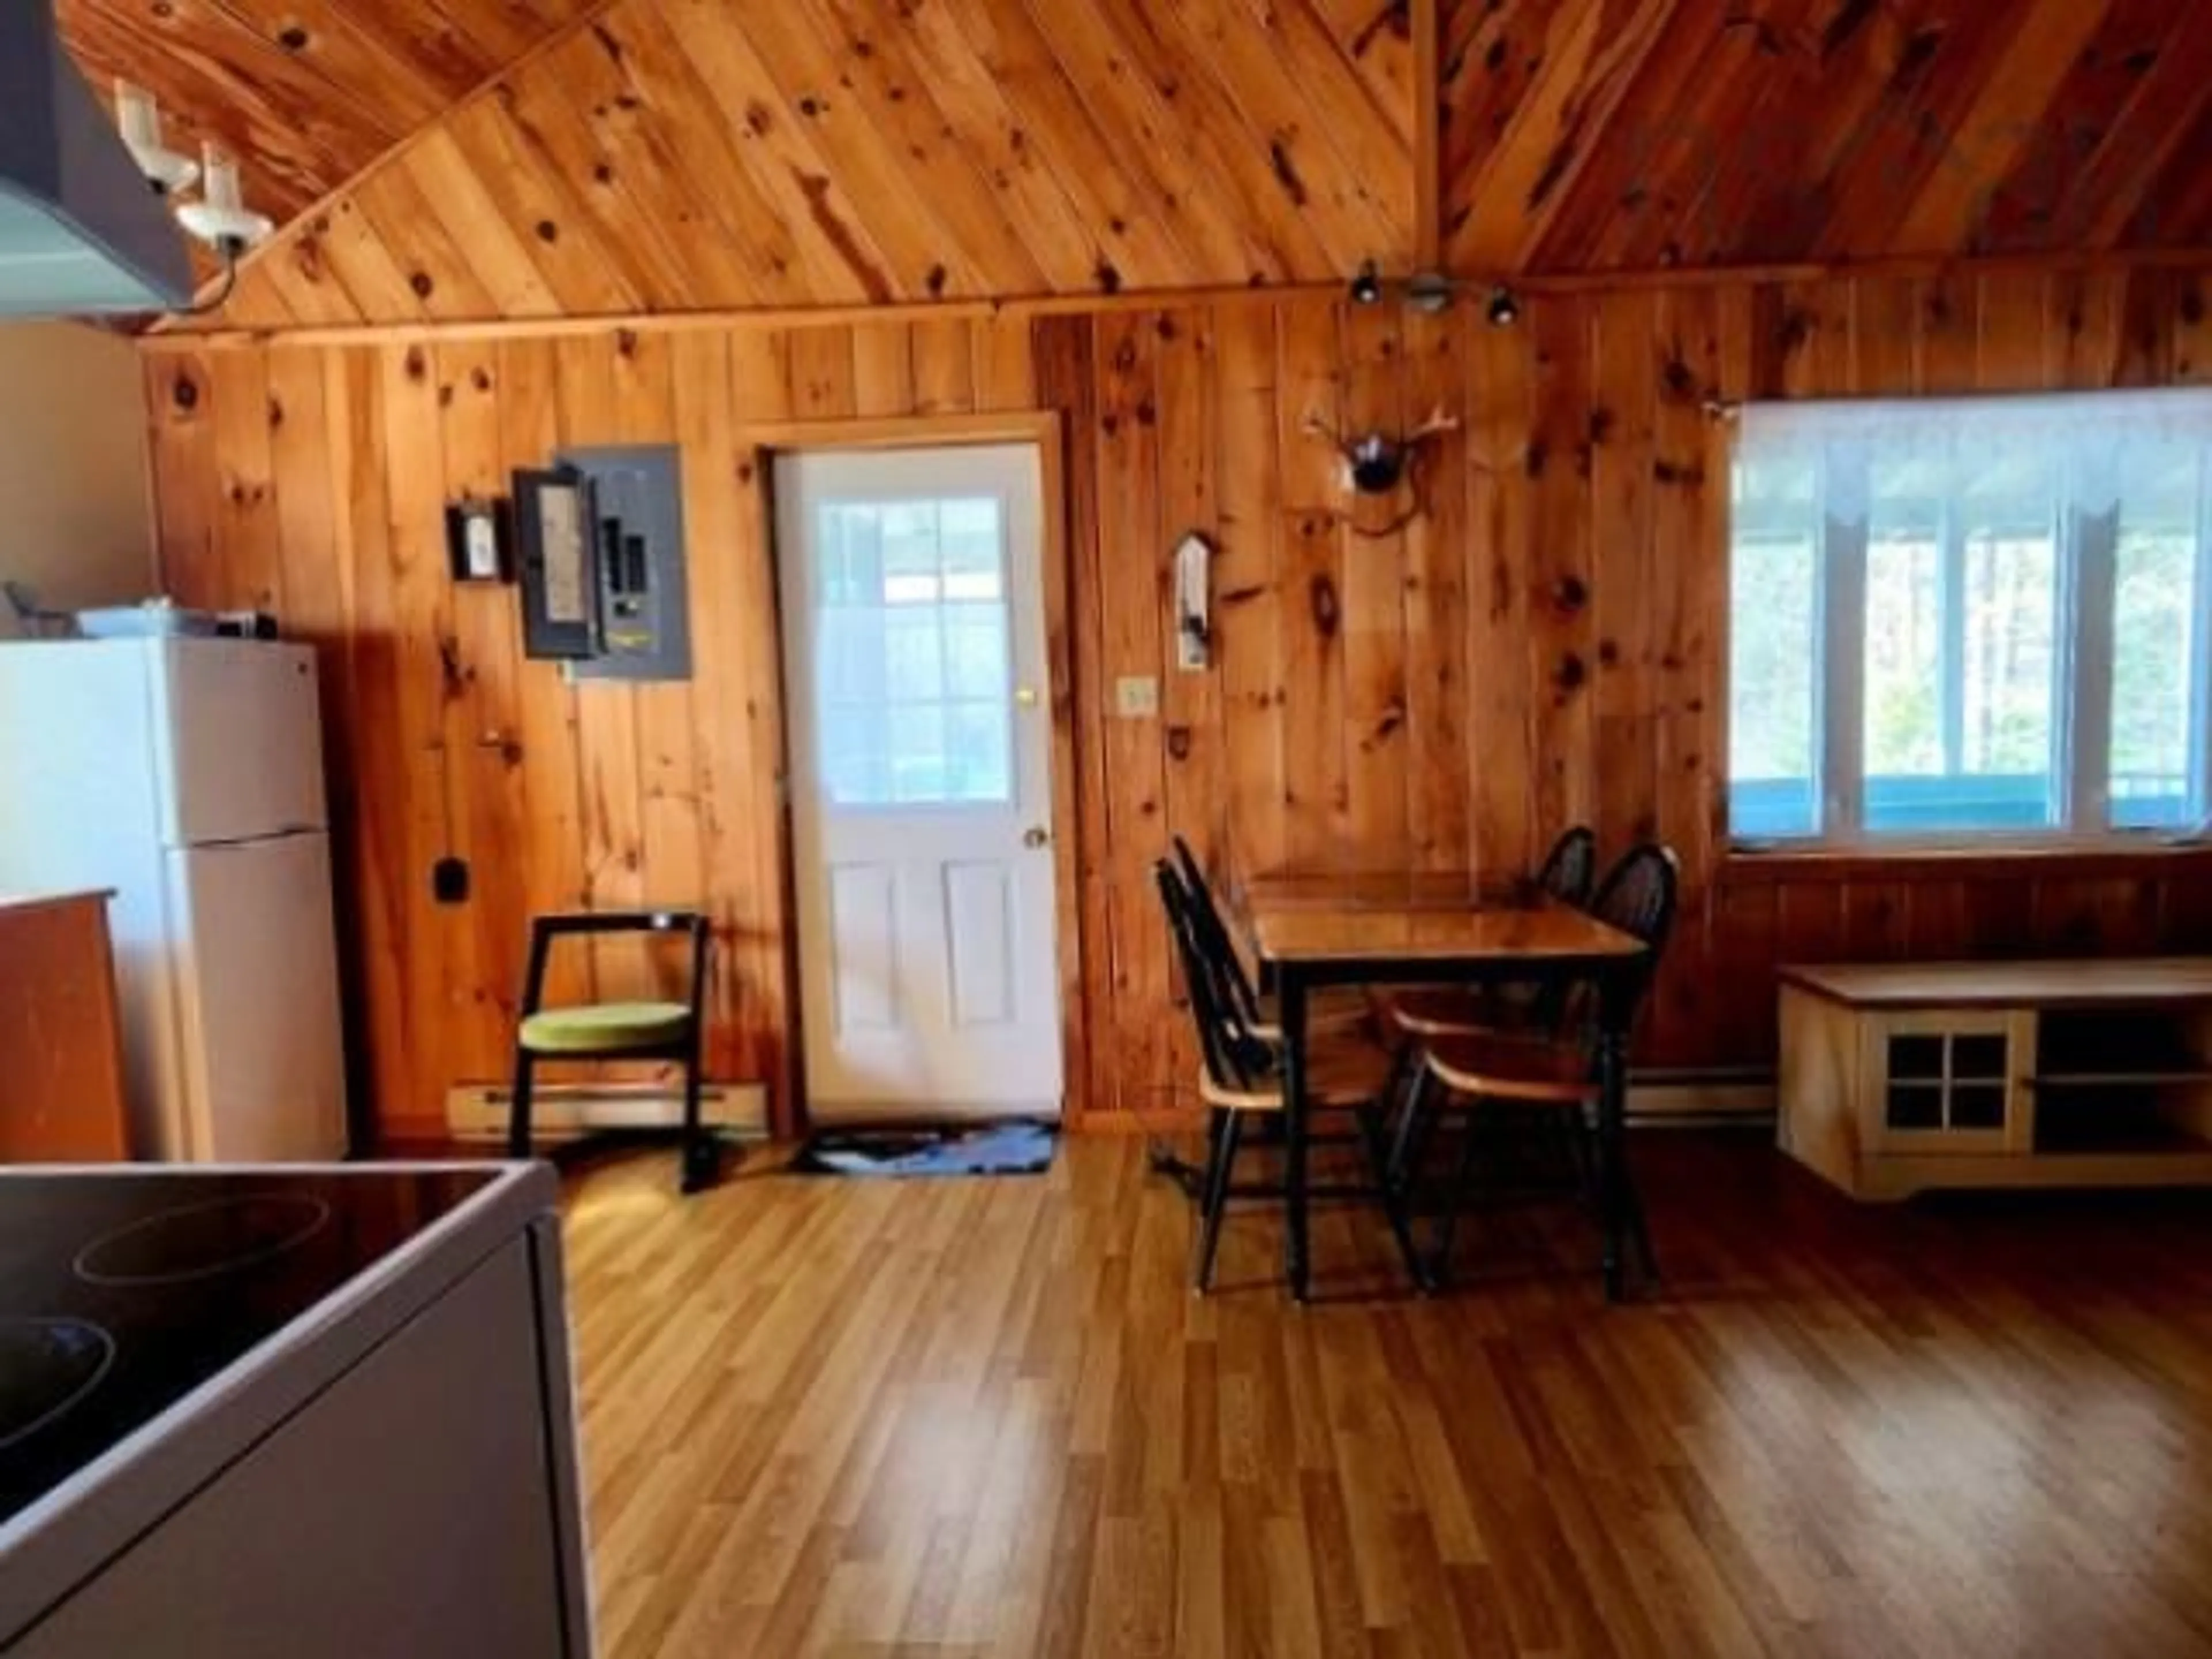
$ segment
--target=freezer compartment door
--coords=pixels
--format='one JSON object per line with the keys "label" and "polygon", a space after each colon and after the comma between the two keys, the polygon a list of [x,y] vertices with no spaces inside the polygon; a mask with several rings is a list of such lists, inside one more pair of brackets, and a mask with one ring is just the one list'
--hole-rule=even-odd
{"label": "freezer compartment door", "polygon": [[316,659],[312,647],[247,641],[179,639],[154,642],[158,661],[154,677],[155,764],[161,785],[163,843],[173,848],[230,842],[327,827]]}
{"label": "freezer compartment door", "polygon": [[198,1162],[335,1160],[347,1151],[343,1054],[327,836],[308,833],[249,843],[174,850],[169,857],[172,913],[177,926],[179,1036],[185,1073],[185,1155]]}

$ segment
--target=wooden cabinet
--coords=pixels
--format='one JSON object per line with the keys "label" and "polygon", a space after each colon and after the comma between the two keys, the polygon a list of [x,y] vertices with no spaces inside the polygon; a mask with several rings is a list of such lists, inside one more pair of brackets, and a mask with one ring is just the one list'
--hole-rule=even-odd
{"label": "wooden cabinet", "polygon": [[1931,1187],[2212,1184],[2212,960],[1791,968],[1783,971],[1780,1141],[1784,1150],[1855,1197],[1894,1200]]}
{"label": "wooden cabinet", "polygon": [[117,1161],[130,1157],[112,952],[106,922],[107,893],[0,901],[0,1163]]}

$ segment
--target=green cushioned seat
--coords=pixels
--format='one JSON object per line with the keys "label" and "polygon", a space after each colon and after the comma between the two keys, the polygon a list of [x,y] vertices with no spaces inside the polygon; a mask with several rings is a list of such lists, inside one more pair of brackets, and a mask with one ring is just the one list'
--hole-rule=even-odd
{"label": "green cushioned seat", "polygon": [[658,1002],[628,1002],[548,1009],[529,1016],[521,1023],[520,1036],[523,1048],[535,1054],[612,1056],[627,1051],[667,1047],[680,1041],[689,1031],[692,1012],[685,1005]]}

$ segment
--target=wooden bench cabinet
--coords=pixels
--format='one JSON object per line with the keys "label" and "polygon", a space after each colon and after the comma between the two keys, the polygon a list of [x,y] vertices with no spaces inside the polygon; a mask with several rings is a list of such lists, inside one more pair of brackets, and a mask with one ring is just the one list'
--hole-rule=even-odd
{"label": "wooden bench cabinet", "polygon": [[2212,1185],[2212,958],[2124,961],[1784,968],[1781,978],[1780,1143],[1784,1150],[1856,1198],[1887,1201],[1935,1188]]}

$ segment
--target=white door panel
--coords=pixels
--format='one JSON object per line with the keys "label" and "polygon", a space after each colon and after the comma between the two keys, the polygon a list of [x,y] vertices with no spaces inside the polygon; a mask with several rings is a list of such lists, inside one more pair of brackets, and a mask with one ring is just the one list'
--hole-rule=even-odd
{"label": "white door panel", "polygon": [[170,854],[171,904],[179,957],[178,989],[188,1157],[198,1161],[245,1162],[324,1160],[343,1157],[346,1143],[343,1061],[328,842],[319,833],[176,852]]}
{"label": "white door panel", "polygon": [[1058,1111],[1062,1087],[1051,828],[1050,720],[1042,602],[1041,471],[1034,449],[995,447],[802,454],[779,460],[775,477],[792,753],[792,795],[809,1103],[818,1118]]}

